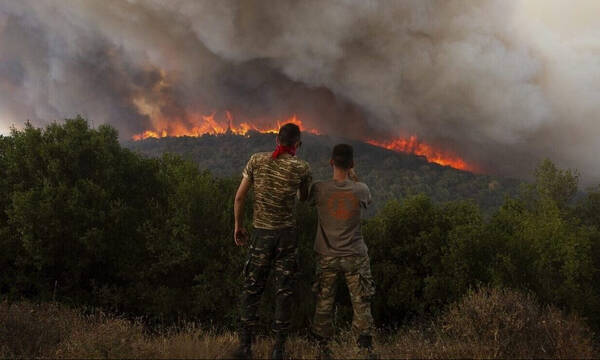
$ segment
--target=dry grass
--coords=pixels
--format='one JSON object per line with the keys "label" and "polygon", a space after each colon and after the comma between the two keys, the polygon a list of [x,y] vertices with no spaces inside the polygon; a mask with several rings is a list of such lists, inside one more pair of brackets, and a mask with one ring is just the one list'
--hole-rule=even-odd
{"label": "dry grass", "polygon": [[540,307],[532,296],[509,290],[489,289],[481,289],[467,295],[459,302],[453,305],[440,319],[439,326],[444,333],[439,337],[441,342],[449,344],[455,357],[471,356],[475,357],[530,358],[586,358],[597,357],[593,350],[592,333],[580,318],[574,315],[566,316],[554,307]]}
{"label": "dry grass", "polygon": [[[385,358],[597,358],[590,331],[577,316],[566,316],[554,308],[538,306],[530,296],[507,290],[483,289],[468,295],[425,329],[406,329],[390,335],[376,337],[375,349]],[[224,358],[237,345],[237,336],[230,332],[206,331],[191,324],[175,330],[166,331],[159,335],[147,335],[141,323],[99,313],[89,316],[62,306],[51,304],[37,305],[25,302],[10,305],[5,302],[0,304],[0,358],[15,357],[88,358]],[[343,331],[331,345],[335,358],[361,358],[360,354],[350,333]],[[315,358],[317,351],[315,345],[302,337],[292,337],[288,343],[288,355],[293,358]],[[255,358],[267,358],[273,342],[270,338],[259,338],[254,347]]]}

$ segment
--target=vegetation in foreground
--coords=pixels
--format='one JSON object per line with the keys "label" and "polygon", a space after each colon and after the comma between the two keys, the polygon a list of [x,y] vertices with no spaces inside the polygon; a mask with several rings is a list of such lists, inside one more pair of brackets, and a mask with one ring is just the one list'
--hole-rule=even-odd
{"label": "vegetation in foreground", "polygon": [[[390,334],[380,334],[376,340],[376,350],[385,358],[597,358],[600,354],[594,348],[590,330],[577,316],[566,316],[554,307],[540,306],[532,296],[513,291],[488,288],[469,293],[426,327],[406,328]],[[205,330],[190,324],[152,334],[148,333],[140,323],[99,313],[87,315],[60,305],[49,303],[38,305],[26,302],[10,304],[0,303],[0,357],[101,358],[223,358],[238,344],[235,333]],[[318,352],[315,344],[303,337],[295,336],[288,343],[289,356],[293,358],[314,358]],[[360,358],[352,335],[342,331],[332,347],[335,358]],[[273,339],[266,337],[259,339],[255,347],[255,356],[267,359]]]}
{"label": "vegetation in foreground", "polygon": [[[245,250],[233,245],[233,197],[240,178],[219,178],[176,156],[166,155],[160,158],[146,158],[120,146],[115,129],[105,125],[92,130],[84,119],[76,118],[41,129],[29,126],[0,139],[0,297],[10,300],[57,301],[75,307],[95,307],[132,318],[144,315],[145,321],[159,327],[186,320],[225,331],[236,327],[240,278]],[[557,168],[547,160],[535,172],[535,182],[524,186],[517,196],[507,197],[501,207],[487,218],[473,201],[436,202],[423,195],[389,201],[377,214],[366,221],[364,230],[372,263],[372,271],[377,287],[372,309],[377,326],[384,328],[400,327],[414,320],[438,316],[472,289],[483,285],[532,292],[543,305],[553,304],[566,313],[579,314],[594,331],[600,327],[600,189],[593,189],[577,200],[577,173]],[[314,277],[313,242],[316,225],[315,210],[303,204],[298,207],[300,263],[296,289],[298,296],[292,324],[295,330],[306,329],[315,311],[311,288]],[[335,321],[342,329],[352,315],[347,289],[340,287]],[[264,328],[268,328],[273,300],[268,290],[261,312]],[[250,224],[251,210],[248,206],[246,224]]]}

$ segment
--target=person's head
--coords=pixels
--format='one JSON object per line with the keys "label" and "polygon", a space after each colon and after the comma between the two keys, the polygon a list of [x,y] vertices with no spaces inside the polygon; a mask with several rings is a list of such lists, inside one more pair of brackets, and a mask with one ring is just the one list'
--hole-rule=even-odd
{"label": "person's head", "polygon": [[281,146],[295,147],[295,148],[299,147],[301,143],[300,139],[301,137],[301,133],[300,129],[297,125],[292,123],[289,123],[282,126],[279,131],[277,138],[278,144],[283,145]]}
{"label": "person's head", "polygon": [[330,161],[331,165],[342,170],[351,170],[354,166],[353,153],[353,149],[351,145],[345,144],[336,144],[333,149],[331,159]]}

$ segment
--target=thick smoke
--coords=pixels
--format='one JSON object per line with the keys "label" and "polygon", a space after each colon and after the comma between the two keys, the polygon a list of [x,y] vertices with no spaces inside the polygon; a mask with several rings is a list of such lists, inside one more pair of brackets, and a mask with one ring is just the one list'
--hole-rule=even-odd
{"label": "thick smoke", "polygon": [[579,13],[567,1],[452,1],[363,1],[151,1],[74,1],[0,0],[0,129],[28,119],[37,124],[81,113],[98,123],[107,122],[117,127],[125,138],[149,128],[157,118],[191,121],[190,114],[230,109],[240,119],[281,119],[295,113],[310,126],[349,137],[384,139],[391,136],[416,135],[424,141],[456,153],[488,172],[516,176],[528,175],[541,157],[549,157],[563,167],[581,169],[586,185],[600,180],[600,166],[595,158],[600,149],[596,139],[600,129],[600,64],[598,57],[600,28],[589,14],[597,14],[600,6],[581,0]]}

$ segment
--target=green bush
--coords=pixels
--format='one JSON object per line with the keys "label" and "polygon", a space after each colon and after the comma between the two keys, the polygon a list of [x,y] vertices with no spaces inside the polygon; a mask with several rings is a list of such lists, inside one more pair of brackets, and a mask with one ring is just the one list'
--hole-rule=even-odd
{"label": "green bush", "polygon": [[377,318],[388,319],[389,323],[404,321],[418,314],[433,313],[442,309],[444,305],[458,299],[469,287],[489,281],[489,272],[487,268],[492,256],[492,250],[483,237],[484,223],[477,207],[471,202],[454,202],[443,204],[435,204],[427,197],[421,195],[409,198],[402,203],[391,202],[375,217],[369,220],[365,228],[365,235],[369,245],[373,272],[378,291],[374,303],[374,312]]}
{"label": "green bush", "polygon": [[[159,158],[147,159],[120,146],[116,131],[107,125],[93,129],[80,117],[39,129],[29,125],[0,139],[0,295],[9,299],[29,298],[95,306],[130,315],[143,315],[148,323],[171,323],[181,319],[196,320],[219,327],[236,325],[242,265],[247,250],[233,245],[233,199],[239,178],[218,178],[179,157],[166,154]],[[438,314],[473,288],[486,284],[532,291],[543,303],[552,303],[586,317],[593,326],[600,324],[600,222],[597,211],[600,197],[596,189],[575,202],[578,174],[558,169],[547,160],[537,169],[535,183],[524,186],[520,195],[509,199],[488,219],[473,201],[435,202],[425,195],[408,196],[402,201],[392,200],[375,216],[365,220],[364,234],[369,248],[377,291],[372,308],[378,325],[398,325],[416,316]],[[297,300],[292,322],[296,329],[305,329],[311,321],[315,302],[310,291],[315,269],[312,245],[316,227],[316,211],[304,203],[298,207],[300,264],[296,285]],[[347,291],[340,283],[337,312],[339,323],[348,322],[352,313]],[[261,310],[266,325],[272,316],[273,294],[267,289]],[[245,217],[250,227],[251,209],[248,205]]]}

